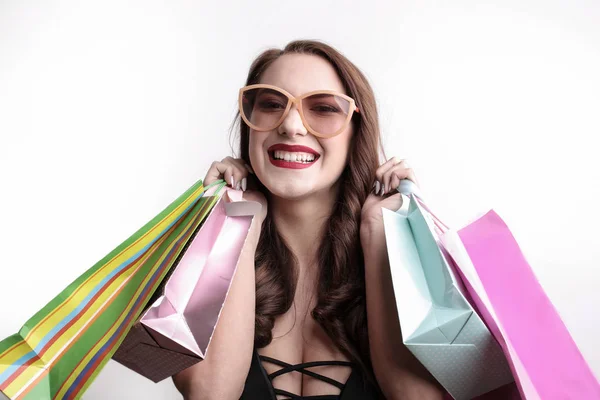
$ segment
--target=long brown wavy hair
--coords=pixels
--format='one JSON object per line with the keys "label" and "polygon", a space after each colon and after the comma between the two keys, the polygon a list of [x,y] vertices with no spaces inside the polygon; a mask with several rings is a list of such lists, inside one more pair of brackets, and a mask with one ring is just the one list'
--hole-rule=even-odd
{"label": "long brown wavy hair", "polygon": [[[245,85],[259,83],[262,74],[276,59],[287,54],[306,54],[319,56],[326,60],[334,67],[344,86],[346,93],[355,100],[361,112],[354,114],[352,122],[354,131],[351,141],[348,163],[340,178],[339,197],[326,224],[323,237],[318,240],[320,244],[318,251],[319,277],[317,303],[311,314],[341,351],[352,361],[358,364],[366,377],[376,384],[372,371],[367,326],[364,263],[359,234],[362,207],[374,183],[376,169],[379,165],[379,151],[382,150],[376,103],[372,88],[361,71],[336,49],[320,41],[299,40],[288,43],[284,49],[270,49],[263,52],[252,62]],[[276,228],[273,220],[268,213],[263,225],[256,253],[256,299],[255,344],[257,348],[266,347],[272,340],[272,331],[276,317],[285,313],[293,304],[297,278],[297,265],[295,257]],[[241,157],[249,166],[249,128],[239,117],[239,111],[234,124],[239,124]],[[259,189],[266,194],[267,189],[258,181]]]}

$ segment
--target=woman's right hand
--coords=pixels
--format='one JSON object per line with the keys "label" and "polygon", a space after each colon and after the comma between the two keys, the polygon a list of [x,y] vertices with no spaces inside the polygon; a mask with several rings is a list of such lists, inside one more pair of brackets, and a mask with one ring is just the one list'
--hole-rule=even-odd
{"label": "woman's right hand", "polygon": [[249,175],[254,175],[252,168],[245,163],[243,159],[235,159],[231,157],[227,157],[222,160],[213,162],[206,175],[203,181],[206,186],[218,180],[222,179],[233,189],[244,191],[243,198],[246,200],[259,202],[262,206],[259,218],[261,223],[265,219],[267,212],[267,202],[265,196],[260,192],[256,190],[248,189],[253,187],[252,182],[248,185]]}

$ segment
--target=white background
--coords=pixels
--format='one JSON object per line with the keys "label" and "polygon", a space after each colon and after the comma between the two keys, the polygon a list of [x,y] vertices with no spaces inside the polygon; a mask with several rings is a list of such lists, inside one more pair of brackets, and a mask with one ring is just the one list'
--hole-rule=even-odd
{"label": "white background", "polygon": [[[263,50],[299,38],[319,38],[337,47],[365,72],[376,91],[387,154],[410,159],[429,203],[450,225],[459,226],[476,213],[493,207],[510,225],[534,269],[596,375],[600,376],[599,266],[600,172],[597,162],[600,125],[600,1],[423,1],[377,2],[355,1],[258,1],[234,3],[189,1],[0,1],[0,339],[18,331],[23,323],[72,281],[160,211],[205,173],[211,162],[231,154],[229,127],[236,109],[237,90],[243,85],[250,62]],[[111,361],[83,397],[87,399],[180,399],[170,380],[157,385]]]}

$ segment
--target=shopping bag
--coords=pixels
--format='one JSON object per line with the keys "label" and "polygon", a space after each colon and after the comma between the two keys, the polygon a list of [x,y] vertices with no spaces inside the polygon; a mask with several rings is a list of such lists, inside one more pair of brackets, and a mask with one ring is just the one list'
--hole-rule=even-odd
{"label": "shopping bag", "polygon": [[507,225],[493,210],[461,229],[447,231],[441,237],[442,243],[456,263],[459,272],[478,309],[505,352],[523,398],[528,400],[543,399],[600,399],[600,386],[556,310],[541,286]]}
{"label": "shopping bag", "polygon": [[412,194],[407,212],[382,209],[386,241],[397,308],[404,344],[447,391],[456,399],[471,399],[512,382],[513,378],[501,348],[466,298],[461,282],[457,277],[450,259],[438,243],[439,221],[433,219],[416,196]]}
{"label": "shopping bag", "polygon": [[200,361],[205,357],[235,272],[246,239],[254,216],[262,208],[259,202],[243,201],[241,192],[228,189],[226,193],[215,206],[187,248],[162,289],[157,292],[161,294],[151,305],[128,335],[114,355],[113,359],[155,382],[168,378]]}
{"label": "shopping bag", "polygon": [[[194,232],[217,201],[219,196],[203,196],[205,189],[201,181],[199,181],[150,221],[78,278],[24,324],[19,332],[0,342],[0,391],[11,399],[66,399],[79,398],[118,347]],[[223,187],[222,181],[212,186]]]}

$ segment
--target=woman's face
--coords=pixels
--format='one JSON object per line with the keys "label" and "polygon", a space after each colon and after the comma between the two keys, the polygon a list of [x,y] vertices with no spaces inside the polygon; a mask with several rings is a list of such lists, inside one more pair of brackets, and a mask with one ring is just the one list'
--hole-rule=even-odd
{"label": "woman's face", "polygon": [[[259,179],[273,195],[288,199],[299,199],[331,188],[338,180],[346,165],[353,130],[352,123],[348,125],[342,133],[330,138],[318,138],[308,132],[301,119],[296,106],[292,104],[292,108],[280,126],[270,131],[258,132],[250,129],[249,142],[249,154],[251,165]],[[345,93],[342,83],[331,64],[317,55],[289,54],[280,57],[265,70],[259,83],[274,85],[285,90],[297,97],[308,92],[319,90],[333,90],[341,93]],[[307,159],[306,154],[311,152],[317,154],[315,162],[292,165],[288,162],[278,162],[275,157],[286,157],[294,161],[298,152],[286,146],[304,146],[310,149],[299,153],[299,159]],[[279,145],[283,149],[292,151],[274,154],[272,146]],[[293,168],[300,166],[305,168]]]}

